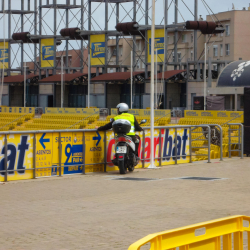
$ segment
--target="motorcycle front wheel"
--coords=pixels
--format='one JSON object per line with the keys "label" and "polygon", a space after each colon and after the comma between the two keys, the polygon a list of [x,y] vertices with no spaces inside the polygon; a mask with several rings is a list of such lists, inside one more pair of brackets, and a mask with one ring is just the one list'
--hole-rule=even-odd
{"label": "motorcycle front wheel", "polygon": [[118,163],[119,170],[121,175],[122,174],[126,174],[126,170],[124,164],[125,166],[124,161],[124,160],[120,161]]}

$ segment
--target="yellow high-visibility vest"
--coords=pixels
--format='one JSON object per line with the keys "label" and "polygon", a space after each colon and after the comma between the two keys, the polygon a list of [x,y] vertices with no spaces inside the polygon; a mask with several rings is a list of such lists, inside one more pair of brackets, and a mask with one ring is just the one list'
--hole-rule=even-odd
{"label": "yellow high-visibility vest", "polygon": [[129,113],[123,113],[119,115],[115,117],[114,116],[114,120],[122,119],[127,120],[131,123],[131,129],[129,133],[126,134],[129,135],[135,135],[134,119],[136,119],[133,117],[135,116]]}

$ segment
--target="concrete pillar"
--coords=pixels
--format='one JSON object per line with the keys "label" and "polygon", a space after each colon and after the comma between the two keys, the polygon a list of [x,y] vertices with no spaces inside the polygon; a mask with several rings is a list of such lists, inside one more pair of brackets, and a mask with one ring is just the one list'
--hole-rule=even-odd
{"label": "concrete pillar", "polygon": [[238,97],[237,93],[235,93],[235,111],[237,111],[238,105],[238,101],[237,97]]}
{"label": "concrete pillar", "polygon": [[233,95],[230,95],[230,110],[233,110]]}

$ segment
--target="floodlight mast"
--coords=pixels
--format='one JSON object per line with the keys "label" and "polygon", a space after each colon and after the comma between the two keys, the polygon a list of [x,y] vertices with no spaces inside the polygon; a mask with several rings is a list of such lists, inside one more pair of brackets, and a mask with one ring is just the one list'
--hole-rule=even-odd
{"label": "floodlight mast", "polygon": [[155,0],[152,0],[152,16],[151,35],[151,76],[150,95],[150,124],[151,142],[151,146],[150,163],[150,167],[152,168],[156,167],[154,165],[154,61],[155,53],[154,55],[155,47],[154,49],[155,35]]}

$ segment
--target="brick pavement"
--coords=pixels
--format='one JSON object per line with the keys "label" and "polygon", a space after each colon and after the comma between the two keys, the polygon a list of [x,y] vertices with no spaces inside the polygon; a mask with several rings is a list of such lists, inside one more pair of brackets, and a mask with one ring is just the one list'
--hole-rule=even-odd
{"label": "brick pavement", "polygon": [[[237,214],[250,215],[250,201],[249,197],[250,189],[249,181],[250,171],[250,159],[234,158],[221,163],[217,160],[210,164],[202,162],[165,167],[155,170],[137,170],[133,173],[125,175],[131,177],[158,178],[161,180],[147,182],[112,180],[113,177],[120,177],[119,173],[94,173],[90,174],[48,178],[33,180],[11,182],[0,185],[0,206],[1,210],[0,237],[0,250],[69,250],[81,249],[106,250],[128,249],[129,245],[140,238],[152,233],[195,223]],[[176,180],[171,178],[184,176],[199,176],[228,178],[218,181]]]}

